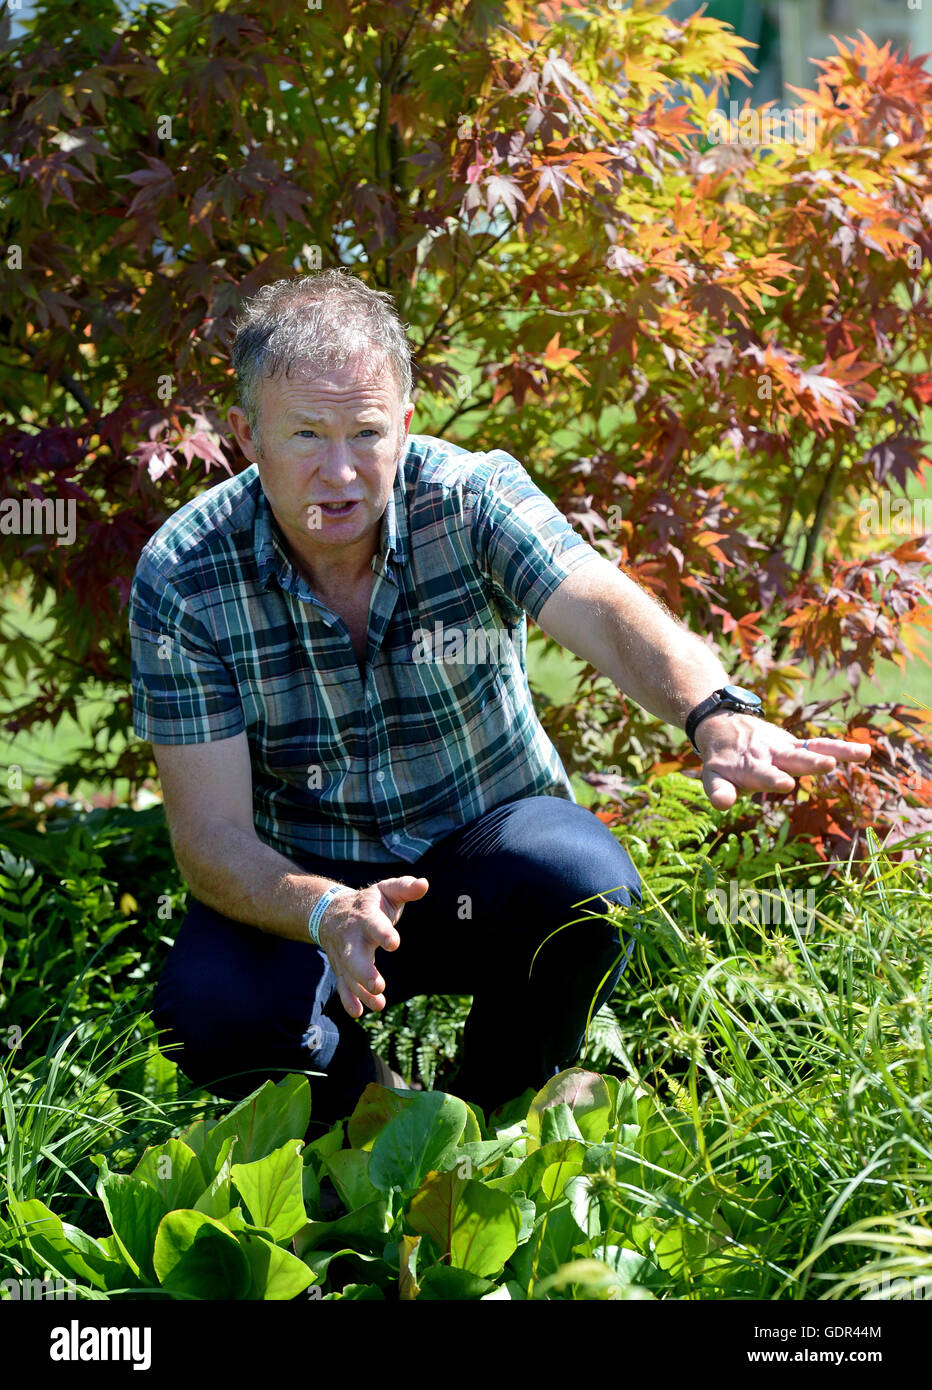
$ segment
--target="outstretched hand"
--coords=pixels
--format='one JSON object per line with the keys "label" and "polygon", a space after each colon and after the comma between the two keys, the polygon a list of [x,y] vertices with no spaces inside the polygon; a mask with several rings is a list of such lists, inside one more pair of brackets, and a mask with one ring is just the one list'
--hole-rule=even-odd
{"label": "outstretched hand", "polygon": [[839,762],[866,762],[872,752],[867,744],[829,737],[810,738],[806,749],[801,741],[777,726],[757,717],[731,712],[723,712],[707,716],[695,731],[695,741],[703,760],[702,783],[710,802],[718,809],[726,809],[735,803],[740,790],[791,792],[801,776],[831,773]]}
{"label": "outstretched hand", "polygon": [[382,880],[353,894],[337,897],[325,912],[319,934],[321,947],[325,951],[336,976],[340,1000],[350,1017],[359,1018],[367,1007],[378,1012],[385,1008],[385,981],[376,968],[374,958],[377,948],[393,952],[400,944],[400,936],[396,928],[406,902],[422,898],[428,890],[428,880],[407,875]]}

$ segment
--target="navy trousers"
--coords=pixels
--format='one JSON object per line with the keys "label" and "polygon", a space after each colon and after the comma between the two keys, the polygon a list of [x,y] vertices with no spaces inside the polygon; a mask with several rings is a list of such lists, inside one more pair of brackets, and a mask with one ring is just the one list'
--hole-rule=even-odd
{"label": "navy trousers", "polygon": [[[375,962],[386,983],[386,1007],[416,995],[465,994],[474,1000],[464,1028],[461,1065],[451,1090],[487,1112],[574,1063],[582,1047],[587,1017],[609,998],[633,951],[634,939],[624,928],[641,902],[639,877],[627,853],[601,821],[585,808],[559,797],[538,796],[507,802],[436,844],[416,864],[302,860],[302,867],[357,888],[405,873],[429,879],[429,890],[421,900],[406,904],[398,925],[401,944],[395,952],[376,951]],[[153,1020],[180,1049],[169,1053],[192,1081],[227,1099],[240,1099],[270,1078],[277,1080],[287,1071],[309,1072],[313,1120],[328,1123],[350,1112],[376,1071],[366,1032],[343,1010],[328,957],[311,943],[281,938],[228,918],[193,899],[155,990]],[[626,908],[622,928],[594,915],[605,908],[595,895]]]}

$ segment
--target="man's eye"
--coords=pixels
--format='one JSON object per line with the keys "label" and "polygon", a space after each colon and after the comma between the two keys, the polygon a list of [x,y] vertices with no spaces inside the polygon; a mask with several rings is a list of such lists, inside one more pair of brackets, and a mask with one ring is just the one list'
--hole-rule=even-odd
{"label": "man's eye", "polygon": [[[316,434],[316,431],[309,428],[297,431],[296,433],[300,435],[307,435]],[[367,427],[357,433],[362,434],[376,434],[379,432],[374,429],[369,427]]]}

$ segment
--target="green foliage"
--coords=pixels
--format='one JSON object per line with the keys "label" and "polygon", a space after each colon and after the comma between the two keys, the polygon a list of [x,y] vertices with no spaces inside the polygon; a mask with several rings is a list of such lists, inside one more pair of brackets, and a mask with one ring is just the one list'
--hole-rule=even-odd
{"label": "green foliage", "polygon": [[[585,1061],[487,1117],[462,1096],[369,1086],[351,1115],[308,1143],[314,1090],[301,1075],[265,1085],[226,1114],[201,1093],[183,1094],[177,1069],[160,1053],[139,1011],[102,1011],[98,996],[77,1026],[58,1019],[41,1054],[28,1032],[0,1066],[0,1266],[10,1278],[62,1277],[80,1298],[425,1300],[786,1299],[918,1296],[932,1281],[932,1257],[924,1232],[932,1200],[932,1042],[928,1022],[932,977],[932,900],[921,863],[889,857],[872,837],[869,861],[831,872],[716,811],[692,824],[684,811],[699,789],[675,775],[651,788],[642,840],[618,831],[641,867],[644,890],[635,953],[610,1006],[593,1019]],[[764,921],[752,902],[729,892],[736,875],[769,891],[814,878],[815,912]],[[106,847],[102,817],[90,837],[117,883],[119,854],[137,852],[129,820]],[[611,1044],[608,1064],[591,1064],[601,1036]],[[29,861],[42,876],[49,863],[33,846]],[[30,918],[21,892],[10,913]],[[74,855],[89,853],[86,839],[75,837]]]}
{"label": "green foliage", "polygon": [[301,1076],[263,1087],[221,1120],[203,1120],[147,1149],[130,1173],[118,1176],[101,1160],[98,1194],[110,1230],[90,1235],[33,1198],[9,1203],[7,1257],[32,1274],[48,1270],[74,1281],[81,1297],[122,1297],[132,1291],[178,1298],[376,1298],[394,1300],[800,1299],[908,1295],[932,1282],[932,1256],[915,1223],[932,1208],[932,1047],[927,1018],[932,979],[932,903],[917,866],[889,861],[874,842],[866,883],[836,873],[831,914],[818,911],[816,926],[789,920],[781,931],[726,915],[716,947],[696,916],[676,918],[646,884],[638,967],[651,978],[631,984],[617,1023],[632,1065],[626,1078],[574,1066],[488,1118],[456,1096],[368,1087],[350,1117],[302,1148],[312,1091]]}
{"label": "green foliage", "polygon": [[456,1056],[465,1020],[472,1003],[472,996],[416,996],[411,999],[392,1006],[379,1015],[369,1014],[360,1021],[369,1035],[370,1046],[399,1071],[410,1082],[431,1089],[440,1073],[448,1071]]}
{"label": "green foliage", "polygon": [[[183,911],[185,890],[173,858],[162,807],[143,811],[101,810],[40,820],[24,811],[9,811],[0,826],[0,1014],[5,1028],[30,1034],[32,1048],[41,1052],[53,1040],[54,1032],[123,1005],[143,1007]],[[63,1010],[56,1024],[49,1018],[53,1005]]]}
{"label": "green foliage", "polygon": [[301,1151],[310,1112],[310,1097],[306,1078],[288,1077],[275,1088],[269,1082],[221,1121],[198,1121],[176,1139],[147,1148],[131,1174],[118,1175],[100,1158],[97,1192],[112,1233],[99,1241],[59,1222],[42,1202],[10,1200],[7,1210],[24,1259],[30,1258],[75,1285],[79,1294],[167,1296],[176,1299],[291,1299],[315,1282],[312,1270],[285,1247],[306,1222]]}

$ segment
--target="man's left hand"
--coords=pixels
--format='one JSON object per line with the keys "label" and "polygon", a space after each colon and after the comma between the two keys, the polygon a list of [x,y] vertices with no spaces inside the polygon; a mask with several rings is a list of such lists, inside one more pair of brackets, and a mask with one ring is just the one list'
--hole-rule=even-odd
{"label": "man's left hand", "polygon": [[834,770],[837,762],[863,762],[870,758],[870,747],[862,743],[828,737],[811,737],[805,750],[802,742],[780,727],[753,716],[723,711],[703,719],[694,733],[703,760],[702,781],[706,793],[714,808],[725,809],[733,805],[740,790],[791,792],[801,776],[824,774]]}

